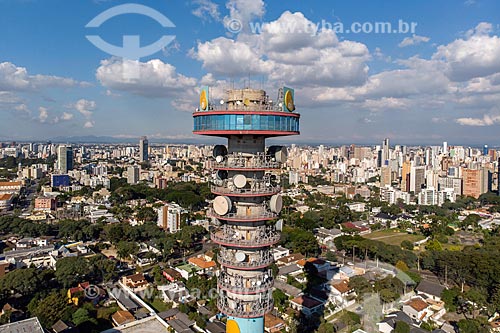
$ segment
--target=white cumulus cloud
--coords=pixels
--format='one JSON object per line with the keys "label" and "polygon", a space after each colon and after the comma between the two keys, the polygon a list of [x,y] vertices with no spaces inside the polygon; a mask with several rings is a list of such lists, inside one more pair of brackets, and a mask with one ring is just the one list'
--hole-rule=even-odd
{"label": "white cumulus cloud", "polygon": [[430,39],[429,37],[416,35],[417,34],[414,34],[410,37],[405,37],[398,45],[400,48],[405,47],[413,45],[416,45],[421,43],[425,43],[429,41]]}

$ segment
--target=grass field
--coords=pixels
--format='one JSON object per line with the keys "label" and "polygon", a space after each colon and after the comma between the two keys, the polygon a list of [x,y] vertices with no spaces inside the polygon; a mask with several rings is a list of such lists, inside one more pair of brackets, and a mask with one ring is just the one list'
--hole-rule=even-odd
{"label": "grass field", "polygon": [[392,245],[401,245],[401,241],[407,240],[413,243],[414,242],[419,241],[425,238],[423,235],[419,235],[409,234],[405,232],[401,232],[397,230],[392,230],[382,230],[373,232],[369,234],[363,235],[364,238],[381,241],[387,244]]}

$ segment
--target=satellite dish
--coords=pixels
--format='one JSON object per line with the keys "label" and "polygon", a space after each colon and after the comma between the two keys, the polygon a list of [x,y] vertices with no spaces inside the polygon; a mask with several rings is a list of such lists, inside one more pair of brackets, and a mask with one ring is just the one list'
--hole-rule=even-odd
{"label": "satellite dish", "polygon": [[267,274],[265,274],[264,278],[267,279],[269,278],[269,275]]}
{"label": "satellite dish", "polygon": [[221,106],[222,105],[226,102],[225,101],[221,99],[220,102]]}
{"label": "satellite dish", "polygon": [[227,149],[225,145],[215,145],[213,149],[213,157],[222,156],[224,156],[228,154],[228,153]]}
{"label": "satellite dish", "polygon": [[216,155],[216,159],[215,157],[217,163],[219,163],[223,162],[224,158],[223,156],[219,155],[217,157]]}
{"label": "satellite dish", "polygon": [[236,187],[241,189],[242,188],[247,184],[247,179],[244,175],[240,174],[238,174],[233,177],[233,182]]}
{"label": "satellite dish", "polygon": [[224,196],[218,196],[214,199],[213,204],[213,208],[215,212],[219,215],[223,215],[227,214],[232,208],[232,204],[231,201],[228,197]]}
{"label": "satellite dish", "polygon": [[281,103],[278,104],[280,108],[283,106],[283,103],[279,102]]}
{"label": "satellite dish", "polygon": [[295,110],[295,107],[292,92],[291,90],[287,90],[284,98],[287,109],[291,112]]}
{"label": "satellite dish", "polygon": [[275,229],[278,231],[282,231],[284,222],[283,219],[281,219],[277,221],[275,225]]}
{"label": "satellite dish", "polygon": [[236,104],[239,105],[242,103],[238,100],[237,102],[236,100]]}
{"label": "satellite dish", "polygon": [[228,175],[228,174],[227,170],[217,170],[216,174],[215,174],[217,179],[222,180],[223,180],[227,179]]}
{"label": "satellite dish", "polygon": [[279,213],[281,211],[283,203],[282,204],[282,199],[281,195],[277,194],[271,197],[269,204],[270,210],[275,213]]}
{"label": "satellite dish", "polygon": [[236,261],[241,262],[243,262],[246,258],[246,254],[242,252],[236,252],[235,257]]}
{"label": "satellite dish", "polygon": [[207,91],[203,89],[200,95],[200,107],[202,110],[206,110],[208,106],[208,100]]}
{"label": "satellite dish", "polygon": [[257,286],[261,286],[262,282],[261,281],[257,281],[256,285],[257,283]]}

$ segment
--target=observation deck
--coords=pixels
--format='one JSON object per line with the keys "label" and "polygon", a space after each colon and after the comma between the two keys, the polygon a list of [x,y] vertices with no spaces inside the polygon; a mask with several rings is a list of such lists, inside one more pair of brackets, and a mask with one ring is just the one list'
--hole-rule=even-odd
{"label": "observation deck", "polygon": [[208,91],[200,96],[200,107],[193,113],[194,123],[194,134],[226,137],[233,135],[258,135],[268,137],[294,135],[300,134],[299,123],[300,115],[297,113],[292,113],[295,109],[292,90],[279,90],[283,96],[279,96],[278,100],[284,99],[283,102],[275,103],[267,96],[263,90],[242,89],[240,90],[229,90],[227,100],[220,100],[219,103],[210,103],[208,96]]}

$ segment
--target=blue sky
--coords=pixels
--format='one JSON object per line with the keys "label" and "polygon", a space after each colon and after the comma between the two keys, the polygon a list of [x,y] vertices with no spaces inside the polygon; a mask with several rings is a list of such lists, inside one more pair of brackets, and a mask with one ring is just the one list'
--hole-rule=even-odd
{"label": "blue sky", "polygon": [[[222,97],[223,91],[233,84],[242,88],[250,78],[253,87],[263,86],[272,97],[283,84],[296,88],[297,110],[302,114],[301,137],[290,138],[288,142],[375,143],[388,136],[396,143],[437,143],[443,141],[459,144],[481,144],[499,145],[498,132],[500,124],[500,3],[494,0],[434,1],[268,1],[252,0],[136,1],[160,12],[176,25],[172,28],[164,28],[151,18],[136,13],[113,17],[98,28],[85,28],[86,24],[103,11],[126,2],[99,0],[0,0],[0,140],[47,139],[62,136],[104,135],[124,138],[148,135],[151,139],[193,139],[191,111],[196,107],[198,86],[211,84],[214,97]],[[176,35],[175,40],[160,51],[138,60],[138,77],[126,78],[122,70],[133,62],[107,54],[88,41],[85,35],[98,35],[108,43],[121,45],[123,35],[140,35],[142,45],[153,43],[164,35]],[[387,23],[396,29],[400,21],[416,25],[414,31],[400,31],[396,33],[348,32],[355,23],[368,28]],[[240,23],[241,31],[233,31],[230,23]],[[251,29],[257,24],[261,28],[259,32]],[[310,29],[317,24],[324,29]]]}

